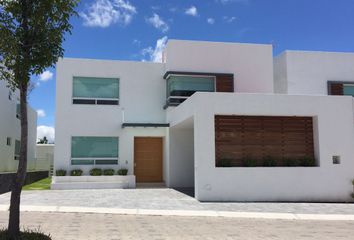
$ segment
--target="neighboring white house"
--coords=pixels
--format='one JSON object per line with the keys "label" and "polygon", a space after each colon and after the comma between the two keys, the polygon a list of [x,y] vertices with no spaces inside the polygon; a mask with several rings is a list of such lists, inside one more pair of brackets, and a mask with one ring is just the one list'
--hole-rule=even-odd
{"label": "neighboring white house", "polygon": [[[63,58],[57,63],[56,126],[56,142],[54,158],[55,170],[83,169],[85,176],[93,167],[118,169],[127,167],[129,175],[135,175],[137,183],[162,182],[168,187],[182,188],[194,186],[196,199],[203,201],[348,201],[353,190],[351,181],[354,177],[354,84],[354,53],[286,52],[273,59],[271,45],[170,40],[167,45],[163,57],[163,63],[113,61]],[[332,96],[328,95],[350,95],[346,96]]]}
{"label": "neighboring white house", "polygon": [[[20,143],[20,132],[21,134],[19,115],[19,91],[12,92],[6,85],[6,81],[0,81],[0,173],[7,172],[13,172],[17,171],[19,157]],[[35,170],[36,136],[37,114],[29,105],[28,108],[28,166],[28,170]]]}
{"label": "neighboring white house", "polygon": [[36,147],[36,169],[49,170],[52,168],[54,159],[54,144],[37,144]]}

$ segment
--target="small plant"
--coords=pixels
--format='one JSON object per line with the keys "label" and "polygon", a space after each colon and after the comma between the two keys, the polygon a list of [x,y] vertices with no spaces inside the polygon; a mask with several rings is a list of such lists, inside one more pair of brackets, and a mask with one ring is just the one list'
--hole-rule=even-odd
{"label": "small plant", "polygon": [[353,193],[351,193],[351,196],[354,200],[354,178],[352,181],[353,189]]}
{"label": "small plant", "polygon": [[[49,235],[48,235],[44,233],[39,229],[35,230],[28,230],[26,229],[20,232],[20,234],[19,239],[24,240],[52,240],[50,233]],[[0,229],[0,239],[3,240],[9,239],[8,236],[7,230],[5,229]]]}
{"label": "small plant", "polygon": [[128,174],[128,169],[126,169],[122,168],[124,169],[119,169],[118,171],[118,175],[120,175],[124,176]]}
{"label": "small plant", "polygon": [[265,158],[264,156],[263,162],[263,166],[266,167],[273,167],[277,165],[277,161],[272,157],[270,156],[266,156]]}
{"label": "small plant", "polygon": [[354,186],[354,180],[353,178],[352,182],[353,188]]}
{"label": "small plant", "polygon": [[256,167],[257,165],[257,160],[253,158],[246,158],[241,162],[243,162],[243,166],[246,167]]}
{"label": "small plant", "polygon": [[73,169],[75,170],[71,170],[70,175],[73,176],[81,176],[83,172],[82,170],[78,169]]}
{"label": "small plant", "polygon": [[60,170],[56,170],[56,176],[66,176],[67,171],[62,169],[58,169]]}
{"label": "small plant", "polygon": [[114,169],[104,169],[103,171],[103,175],[110,176],[114,175],[115,172]]}
{"label": "small plant", "polygon": [[220,159],[218,163],[218,166],[216,167],[232,167],[232,160],[230,159]]}
{"label": "small plant", "polygon": [[297,159],[291,158],[287,158],[285,159],[284,160],[284,165],[288,167],[294,167],[299,166],[299,160]]}
{"label": "small plant", "polygon": [[300,158],[299,161],[300,162],[300,166],[307,167],[311,167],[316,166],[316,160],[314,158],[308,157],[302,157],[304,158]]}
{"label": "small plant", "polygon": [[96,168],[94,168],[90,170],[90,175],[93,176],[101,176],[102,174],[102,169]]}

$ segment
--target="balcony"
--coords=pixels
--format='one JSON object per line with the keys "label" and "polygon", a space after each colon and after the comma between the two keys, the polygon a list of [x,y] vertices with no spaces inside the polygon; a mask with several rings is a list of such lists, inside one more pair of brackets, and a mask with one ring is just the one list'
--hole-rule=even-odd
{"label": "balcony", "polygon": [[167,82],[166,85],[166,104],[164,108],[171,106],[177,106],[188,98],[196,92],[234,92],[233,79],[233,74],[217,73],[206,73],[188,72],[184,72],[168,71],[164,76]]}

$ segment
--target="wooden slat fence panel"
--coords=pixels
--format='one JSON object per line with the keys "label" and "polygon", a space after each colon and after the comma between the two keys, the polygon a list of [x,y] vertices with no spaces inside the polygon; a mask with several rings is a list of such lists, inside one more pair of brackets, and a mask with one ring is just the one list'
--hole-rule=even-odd
{"label": "wooden slat fence panel", "polygon": [[312,117],[290,117],[256,116],[231,116],[217,115],[215,118],[215,140],[216,166],[220,165],[220,161],[227,159],[232,162],[232,166],[242,166],[243,160],[252,158],[260,162],[265,158],[270,157],[278,160],[277,165],[283,165],[282,160],[290,158],[314,158],[313,123]]}

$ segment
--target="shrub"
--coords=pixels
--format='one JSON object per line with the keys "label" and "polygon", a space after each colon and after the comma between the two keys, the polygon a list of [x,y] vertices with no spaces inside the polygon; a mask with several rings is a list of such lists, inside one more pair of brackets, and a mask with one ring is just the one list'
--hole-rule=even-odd
{"label": "shrub", "polygon": [[232,167],[232,160],[230,159],[220,159],[218,163],[218,166],[216,167]]}
{"label": "shrub", "polygon": [[114,169],[106,169],[104,170],[103,171],[103,175],[111,176],[114,175],[115,172]]}
{"label": "shrub", "polygon": [[316,166],[316,160],[314,158],[308,157],[304,157],[299,159],[300,165],[301,166],[305,167],[309,167]]}
{"label": "shrub", "polygon": [[351,196],[354,200],[354,191],[352,194],[351,192]]}
{"label": "shrub", "polygon": [[[40,229],[36,230],[25,230],[20,232],[20,236],[19,239],[22,240],[52,240],[51,236],[44,233],[40,231]],[[7,230],[5,229],[0,229],[0,239],[9,239],[7,234]]]}
{"label": "shrub", "polygon": [[90,175],[93,176],[101,176],[102,174],[102,169],[96,168],[94,168],[90,170]]}
{"label": "shrub", "polygon": [[284,159],[284,162],[285,166],[290,167],[294,167],[299,166],[299,161],[300,160],[291,158],[288,158]]}
{"label": "shrub", "polygon": [[277,165],[277,161],[272,157],[270,156],[266,156],[265,158],[264,156],[263,162],[263,166],[266,167],[273,167]]}
{"label": "shrub", "polygon": [[70,175],[73,176],[81,176],[83,172],[82,170],[78,169],[73,169],[75,170],[71,170]]}
{"label": "shrub", "polygon": [[243,159],[243,166],[246,167],[256,167],[257,165],[257,160],[252,158],[247,158]]}
{"label": "shrub", "polygon": [[119,169],[118,171],[118,175],[120,175],[124,176],[128,174],[128,169]]}
{"label": "shrub", "polygon": [[354,186],[354,178],[352,181],[352,185]]}
{"label": "shrub", "polygon": [[66,176],[67,171],[62,169],[58,169],[60,170],[56,170],[56,176]]}

